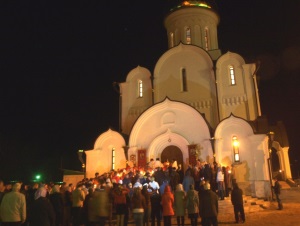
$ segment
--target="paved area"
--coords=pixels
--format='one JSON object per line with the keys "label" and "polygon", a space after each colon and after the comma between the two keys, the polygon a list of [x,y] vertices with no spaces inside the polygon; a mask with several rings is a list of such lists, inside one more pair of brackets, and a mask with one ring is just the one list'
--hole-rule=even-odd
{"label": "paved area", "polygon": [[[243,225],[247,226],[247,225],[251,226],[255,225],[256,226],[300,226],[300,188],[291,188],[289,189],[283,189],[281,193],[281,197],[283,205],[283,210],[277,210],[277,201],[272,201],[269,206],[265,209],[246,213],[246,221]],[[235,224],[234,221],[233,209],[231,213],[220,213],[218,218],[219,224],[223,226],[227,226]]]}
{"label": "paved area", "polygon": [[[247,205],[245,205],[246,218],[246,222],[241,225],[246,226],[300,226],[300,188],[284,188],[281,193],[281,197],[283,205],[283,210],[277,210],[277,202],[275,201],[268,202],[267,206],[263,208],[260,208],[259,205],[252,206],[249,200],[250,207]],[[229,199],[223,201],[219,201],[220,209],[218,219],[220,226],[228,226],[237,225],[234,220],[233,208]],[[172,220],[172,225],[177,225],[174,217]],[[186,217],[186,225],[190,225],[190,221]],[[200,222],[200,217],[199,220],[199,226],[201,225]],[[134,225],[133,223],[129,225]]]}
{"label": "paved area", "polygon": [[[242,225],[249,226],[300,226],[300,188],[288,188],[286,189],[282,189],[281,196],[282,201],[283,205],[283,210],[277,210],[277,202],[275,201],[269,202],[269,206],[264,209],[260,208],[253,209],[253,211],[245,209],[246,215],[246,222]],[[223,206],[220,204],[224,209],[225,205],[227,207],[227,211],[220,211],[218,218],[219,225],[224,226],[236,225],[234,219],[233,206],[228,202]]]}

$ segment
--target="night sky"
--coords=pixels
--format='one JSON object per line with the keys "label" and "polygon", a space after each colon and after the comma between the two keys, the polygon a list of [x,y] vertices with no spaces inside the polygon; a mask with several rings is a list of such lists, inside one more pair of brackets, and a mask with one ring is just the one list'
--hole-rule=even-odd
{"label": "night sky", "polygon": [[[141,1],[104,1],[90,0],[79,3],[58,1],[7,1],[0,2],[0,123],[0,177],[7,179],[16,179],[31,180],[35,174],[40,173],[44,175],[45,180],[58,180],[59,168],[81,170],[81,164],[77,156],[77,151],[93,149],[94,142],[100,134],[111,128],[118,131],[118,93],[113,89],[112,82],[124,82],[129,71],[139,65],[148,68],[152,73],[156,62],[167,49],[167,40],[163,19],[170,7],[177,1],[167,0]],[[294,170],[296,160],[300,161],[299,138],[300,94],[298,87],[300,83],[300,1],[256,0],[251,1],[233,0],[216,0],[221,19],[218,32],[219,46],[223,53],[229,51],[239,53],[250,64],[260,59],[261,65],[259,73],[259,89],[263,115],[267,116],[271,125],[278,121],[284,121],[289,137],[291,162]]]}

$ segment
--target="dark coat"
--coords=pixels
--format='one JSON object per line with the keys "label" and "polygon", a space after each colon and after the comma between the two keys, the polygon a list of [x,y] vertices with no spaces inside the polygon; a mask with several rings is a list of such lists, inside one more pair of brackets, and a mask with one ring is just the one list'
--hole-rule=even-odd
{"label": "dark coat", "polygon": [[56,192],[54,193],[49,195],[49,199],[54,209],[54,210],[56,217],[56,225],[60,224],[58,223],[62,224],[63,216],[64,207],[63,194],[58,192]]}
{"label": "dark coat", "polygon": [[162,207],[161,202],[161,195],[158,193],[153,193],[150,198],[151,202],[151,207],[152,211],[156,212],[157,211],[161,211]]}
{"label": "dark coat", "polygon": [[233,205],[243,205],[243,192],[239,187],[235,187],[235,185],[231,193],[231,201]]}
{"label": "dark coat", "polygon": [[199,199],[198,192],[196,190],[192,189],[191,189],[187,192],[186,199],[186,206],[188,213],[188,214],[192,214],[200,212],[199,211]]}
{"label": "dark coat", "polygon": [[210,190],[205,190],[204,192],[203,190],[203,194],[200,198],[200,203],[199,207],[200,215],[202,218],[205,217],[216,217],[218,214],[218,197],[216,193]]}
{"label": "dark coat", "polygon": [[281,192],[281,186],[278,181],[275,181],[275,183],[273,187],[275,195],[276,194],[280,194]]}
{"label": "dark coat", "polygon": [[41,197],[39,198],[33,202],[32,207],[32,213],[30,221],[30,226],[54,226],[55,224],[55,215],[54,210],[52,205],[48,199],[44,197]]}

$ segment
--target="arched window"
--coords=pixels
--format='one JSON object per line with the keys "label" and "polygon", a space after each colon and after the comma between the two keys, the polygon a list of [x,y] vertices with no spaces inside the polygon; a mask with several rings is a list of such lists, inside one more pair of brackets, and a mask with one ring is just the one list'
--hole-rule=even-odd
{"label": "arched window", "polygon": [[186,29],[186,42],[187,44],[191,44],[191,30],[188,26]]}
{"label": "arched window", "polygon": [[143,81],[142,80],[138,80],[138,96],[139,98],[143,97]]}
{"label": "arched window", "polygon": [[185,68],[181,68],[181,76],[180,74],[181,78],[181,90],[182,92],[186,92],[187,90],[187,79],[186,70]]}
{"label": "arched window", "polygon": [[112,148],[112,170],[116,169],[115,168],[115,148]]}
{"label": "arched window", "polygon": [[170,47],[174,47],[174,34],[172,31],[170,34]]}
{"label": "arched window", "polygon": [[205,43],[205,50],[208,51],[209,49],[209,32],[207,26],[204,31],[205,35],[204,33],[205,37],[204,35]]}
{"label": "arched window", "polygon": [[234,68],[231,64],[229,67],[230,84],[231,86],[236,85],[236,81]]}

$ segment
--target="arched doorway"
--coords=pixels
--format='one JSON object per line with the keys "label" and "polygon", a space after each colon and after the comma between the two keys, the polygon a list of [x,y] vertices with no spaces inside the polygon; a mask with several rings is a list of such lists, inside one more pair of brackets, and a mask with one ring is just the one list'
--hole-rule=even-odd
{"label": "arched doorway", "polygon": [[178,165],[181,164],[182,168],[184,166],[183,163],[183,156],[182,152],[177,146],[171,145],[169,146],[168,146],[162,151],[161,156],[161,162],[163,163],[167,161],[172,162],[174,160],[176,160]]}

